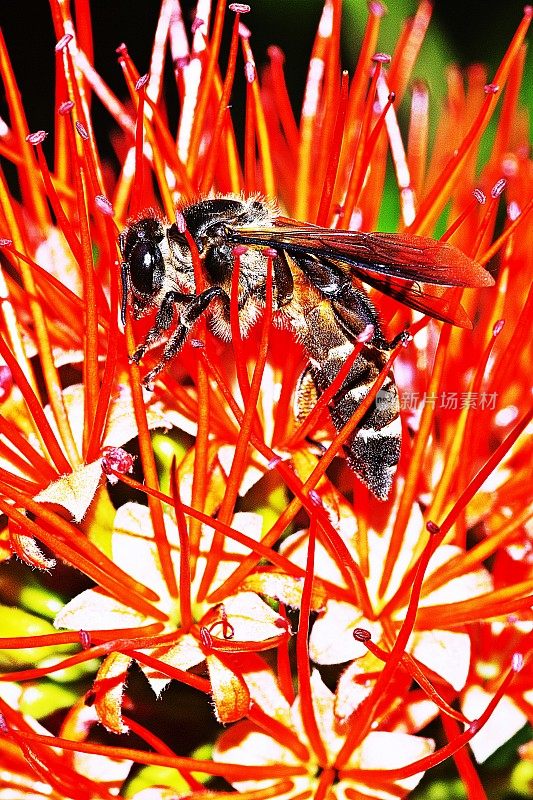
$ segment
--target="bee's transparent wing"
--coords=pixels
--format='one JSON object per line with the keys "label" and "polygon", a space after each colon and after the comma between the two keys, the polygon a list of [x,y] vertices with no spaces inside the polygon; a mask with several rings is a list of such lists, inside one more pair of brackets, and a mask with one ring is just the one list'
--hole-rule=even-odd
{"label": "bee's transparent wing", "polygon": [[279,226],[264,229],[228,228],[228,236],[233,241],[254,246],[260,246],[283,250],[298,261],[298,256],[304,255],[327,259],[348,268],[350,274],[372,287],[414,309],[438,319],[464,327],[472,327],[470,320],[458,301],[456,292],[449,291],[450,287],[484,287],[493,285],[494,281],[486,270],[451,244],[424,237],[401,234],[342,231],[302,225],[285,218],[279,218]]}

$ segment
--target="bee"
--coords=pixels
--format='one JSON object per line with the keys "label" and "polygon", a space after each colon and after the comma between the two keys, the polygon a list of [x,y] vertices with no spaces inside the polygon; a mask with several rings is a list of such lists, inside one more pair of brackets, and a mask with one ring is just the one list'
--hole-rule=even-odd
{"label": "bee", "polygon": [[[130,221],[120,236],[122,291],[121,317],[124,324],[129,305],[136,320],[157,308],[154,324],[131,358],[137,364],[148,349],[165,342],[161,359],[142,381],[147,386],[179,352],[199,318],[207,311],[214,334],[225,340],[231,340],[230,297],[237,244],[247,247],[240,257],[238,300],[239,325],[244,338],[266,305],[267,248],[275,250],[272,274],[272,303],[275,323],[291,328],[310,358],[296,389],[295,416],[302,420],[316,398],[330,386],[358,342],[369,336],[328,408],[335,429],[341,430],[365,398],[386,362],[386,355],[404,334],[389,342],[384,338],[376,310],[360,281],[431,317],[465,327],[473,327],[461,306],[447,298],[444,287],[480,287],[494,284],[490,274],[452,245],[408,234],[370,233],[327,229],[281,217],[275,205],[256,196],[225,195],[200,200],[181,209],[180,225],[165,222],[151,210]],[[388,498],[400,455],[401,435],[398,394],[392,375],[387,376],[375,401],[343,448],[350,467],[378,499]],[[192,256],[182,221],[198,248],[206,288],[196,291]]]}

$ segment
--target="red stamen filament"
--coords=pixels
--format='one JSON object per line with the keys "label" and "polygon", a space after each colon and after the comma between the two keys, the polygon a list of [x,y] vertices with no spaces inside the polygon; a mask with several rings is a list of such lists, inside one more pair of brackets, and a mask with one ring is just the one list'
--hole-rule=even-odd
{"label": "red stamen filament", "polygon": [[[110,283],[110,303],[111,311],[108,330],[106,358],[95,410],[94,417],[90,422],[86,459],[89,463],[96,458],[101,449],[106,420],[111,406],[111,397],[115,381],[115,376],[119,353],[120,341],[118,326],[118,308],[119,304],[118,291],[118,282],[112,277]],[[111,242],[116,242],[115,227],[110,219],[106,218],[105,223],[107,235],[104,241],[108,249],[108,263],[111,263]]]}
{"label": "red stamen filament", "polygon": [[0,354],[10,368],[14,381],[21,390],[29,412],[41,433],[42,438],[59,474],[70,473],[71,468],[61,449],[49,424],[39,400],[26,379],[25,375],[6,344],[4,339],[0,334]]}
{"label": "red stamen filament", "polygon": [[511,669],[503,680],[498,691],[491,700],[482,715],[476,720],[470,723],[469,728],[448,744],[429,756],[418,760],[404,767],[388,770],[361,770],[357,771],[347,770],[344,774],[368,783],[375,779],[384,779],[397,781],[427,770],[447,759],[466,745],[488,720],[516,673]]}
{"label": "red stamen filament", "polygon": [[440,237],[440,241],[448,241],[473,211],[479,207],[479,205],[485,203],[485,195],[481,192],[475,192],[469,203],[467,205],[454,221],[447,229],[445,233]]}
{"label": "red stamen filament", "polygon": [[195,113],[192,127],[187,168],[187,172],[191,175],[193,165],[198,164],[198,155],[202,138],[205,133],[204,128],[208,104],[212,95],[215,82],[215,76],[218,75],[217,63],[222,35],[225,10],[226,6],[225,2],[217,2],[211,38],[209,45],[206,49],[208,60],[202,64],[203,76],[195,109]]}
{"label": "red stamen filament", "polygon": [[298,150],[300,136],[287,89],[283,70],[284,56],[277,46],[271,46],[268,50],[277,113],[282,130],[293,158],[296,158]]}
{"label": "red stamen filament", "polygon": [[356,722],[349,732],[336,760],[336,765],[340,770],[350,757],[355,747],[364,739],[371,727],[375,712],[384,691],[403,657],[408,640],[413,630],[418,610],[418,605],[425,573],[429,560],[443,539],[443,534],[434,534],[429,538],[418,564],[407,611],[395,642],[384,668],[370,693],[358,708]]}
{"label": "red stamen filament", "polygon": [[[257,138],[258,156],[258,162],[262,169],[264,191],[267,197],[276,197],[276,186],[272,161],[271,148],[261,96],[259,84],[256,79],[251,82],[247,82],[247,92],[246,115],[250,111],[254,125],[253,132]],[[255,66],[249,40],[245,37],[241,37],[243,53],[246,63]],[[249,175],[247,184],[255,186],[255,180],[253,176]],[[248,152],[248,160],[252,153]],[[255,158],[253,162],[248,162],[255,164]]]}
{"label": "red stamen filament", "polygon": [[327,226],[329,222],[331,213],[331,208],[337,173],[339,166],[348,97],[348,72],[343,72],[341,81],[340,96],[338,101],[337,114],[329,158],[327,164],[326,173],[322,190],[320,205],[317,216],[316,224],[320,226]]}
{"label": "red stamen filament", "polygon": [[[467,798],[471,798],[477,800],[488,800],[487,796],[485,792],[478,772],[472,761],[468,748],[464,747],[454,752],[453,757],[460,777],[465,787]],[[447,716],[442,716],[442,724],[449,743],[461,735],[461,730],[456,721],[451,719]]]}
{"label": "red stamen filament", "polygon": [[[204,364],[200,358],[196,365],[197,405],[196,413],[197,421],[197,433],[195,447],[195,453],[192,490],[192,505],[199,510],[204,510],[207,492],[207,475],[211,410],[210,395],[210,389]],[[184,233],[192,256],[196,294],[200,294],[205,288],[205,281],[202,264],[196,243],[190,232],[186,229]],[[190,542],[193,571],[198,555],[201,532],[199,524],[193,519],[191,523],[190,533]],[[206,340],[206,332],[205,319],[201,319],[197,326],[197,335],[203,344]]]}
{"label": "red stamen filament", "polygon": [[314,710],[311,679],[311,673],[308,644],[310,624],[311,600],[313,583],[315,547],[317,523],[313,517],[310,523],[307,555],[306,572],[302,595],[298,630],[296,644],[297,672],[303,724],[307,735],[318,763],[324,766],[327,764],[327,754],[321,738]]}
{"label": "red stamen filament", "polygon": [[[302,505],[302,498],[309,498],[309,492],[313,490],[339,450],[351,435],[374,400],[386,377],[394,359],[398,356],[400,351],[398,347],[390,357],[372,388],[350,420],[335,437],[332,443],[305,483],[263,539],[263,543],[273,544],[281,535]],[[310,517],[317,515],[319,521],[324,520],[322,527],[328,542],[335,553],[338,565],[347,579],[349,584],[353,586],[359,603],[367,616],[371,615],[372,611],[363,576],[346,547],[321,508],[315,507],[310,510]],[[239,583],[253,566],[253,557],[248,557],[243,563],[223,585],[224,589],[228,591]],[[289,486],[290,472],[281,462],[276,466]],[[213,603],[222,590],[221,586],[210,598]]]}
{"label": "red stamen filament", "polygon": [[[239,299],[241,259],[241,253],[238,248],[235,248],[234,255],[234,268],[232,274],[232,284],[230,302],[230,322],[234,355],[235,365],[239,387],[245,406],[248,407],[250,400],[250,384],[246,365],[247,361],[241,333],[239,315]],[[262,428],[256,408],[254,412],[253,427],[254,433],[258,438],[262,438]]]}
{"label": "red stamen filament", "polygon": [[[304,577],[305,571],[272,549],[268,543],[269,533],[258,542],[192,507],[182,504],[184,513],[199,522],[216,529],[225,537],[235,540],[257,554],[257,562],[262,558],[270,562],[287,574],[300,578]],[[172,499],[163,493],[143,485],[126,475],[111,471],[120,480],[132,488],[157,498],[167,504],[172,504]],[[329,596],[353,602],[353,592],[325,580],[319,581],[327,590]],[[294,474],[288,470],[279,477],[288,482],[292,476],[292,483],[287,485],[292,491],[293,487],[301,494],[301,488],[299,489]],[[209,598],[210,602],[219,602],[232,591],[230,590],[225,592],[218,590]],[[322,525],[326,524],[327,517],[320,513],[320,509],[315,508],[315,512]],[[331,535],[335,533],[333,528]]]}
{"label": "red stamen filament", "polygon": [[[376,89],[381,69],[381,62],[378,61],[375,65],[367,95],[358,139],[354,149],[355,157],[349,180],[343,209],[342,226],[349,227],[351,217],[362,188],[368,165],[368,161],[364,161],[363,157],[368,139],[376,94]],[[377,140],[377,135],[374,139],[374,145]],[[384,119],[383,115],[379,117]]]}
{"label": "red stamen filament", "polygon": [[[218,518],[221,522],[229,524],[234,512],[234,508],[246,463],[246,455],[249,445],[254,414],[257,406],[263,373],[267,358],[269,333],[272,319],[272,283],[273,257],[270,253],[267,257],[266,292],[265,307],[262,328],[260,345],[249,394],[247,400],[241,428],[237,441],[233,460]],[[217,558],[212,558],[207,564],[198,595],[201,601],[207,593],[214,574],[217,562]],[[212,548],[215,552],[221,551],[223,543],[220,536],[215,534]]]}
{"label": "red stamen filament", "polygon": [[[281,690],[285,698],[289,704],[293,704],[295,697],[295,692],[292,678],[292,674],[289,650],[289,638],[287,637],[280,642],[277,649],[277,674]],[[288,626],[288,620],[286,614],[285,606],[280,603],[278,612],[285,620]]]}
{"label": "red stamen filament", "polygon": [[[458,486],[464,485],[468,467],[462,463],[460,452],[471,452],[469,447],[471,440],[473,422],[476,409],[466,406],[461,412],[460,418],[454,428],[454,435],[449,444],[444,460],[445,466],[431,505],[426,514],[427,518],[436,519],[440,516],[450,494],[451,486],[455,479]],[[478,396],[488,362],[496,340],[496,335],[493,335],[479,361],[468,390],[472,396]]]}
{"label": "red stamen filament", "polygon": [[130,214],[138,214],[142,209],[144,204],[142,199],[145,195],[144,185],[145,181],[144,174],[145,169],[144,154],[144,112],[145,88],[143,85],[138,92],[138,101],[136,113],[135,138],[135,177],[133,187],[133,191],[130,202]]}
{"label": "red stamen filament", "polygon": [[[497,105],[498,95],[492,92],[487,94],[480,110],[467,133],[428,193],[420,205],[414,223],[409,226],[408,233],[426,234],[435,219],[442,210],[459,178],[465,161],[479,142]],[[519,26],[494,78],[494,83],[502,89],[505,83],[513,62],[519,52],[531,20],[531,14],[526,12]]]}
{"label": "red stamen filament", "polygon": [[217,161],[220,157],[219,144],[225,122],[235,74],[236,61],[237,57],[239,36],[238,37],[240,15],[236,14],[234,22],[226,75],[224,82],[215,124],[209,151],[202,179],[200,183],[200,193],[205,194],[212,188]]}
{"label": "red stamen filament", "polygon": [[[129,367],[132,398],[138,432],[140,456],[145,480],[148,486],[157,488],[159,484],[155,460],[142,392],[139,370],[136,364],[130,363]],[[169,593],[172,598],[178,598],[178,589],[171,556],[171,549],[167,537],[161,504],[153,497],[149,495],[148,502],[153,528],[155,541],[161,565],[162,573]],[[126,344],[128,352],[134,352],[134,344],[130,320],[128,318],[126,328]]]}
{"label": "red stamen filament", "polygon": [[191,628],[193,621],[191,603],[191,570],[190,547],[189,536],[184,512],[181,500],[175,462],[173,462],[170,471],[170,484],[180,543],[180,552],[179,595],[181,626],[182,630],[186,632]]}
{"label": "red stamen filament", "polygon": [[[166,622],[168,616],[152,605],[145,598],[157,601],[159,598],[150,590],[132,579],[109,560],[93,545],[87,541],[81,541],[76,529],[76,540],[72,545],[66,544],[56,535],[50,534],[42,524],[38,525],[0,497],[0,508],[9,518],[14,520],[25,533],[39,540],[67,563],[83,572],[120,601],[146,615]],[[26,496],[6,486],[3,493],[23,500],[25,509],[32,509],[45,520],[56,517]],[[69,530],[68,522],[57,526]],[[134,591],[135,597],[131,596]]]}
{"label": "red stamen filament", "polygon": [[[468,721],[462,713],[456,710],[445,701],[433,686],[412,656],[408,653],[404,652],[401,659],[402,664],[413,679],[417,682],[429,699],[433,701],[444,714],[462,722],[468,725]],[[372,654],[386,663],[387,663],[390,657],[390,652],[386,651],[370,640],[371,639],[360,639]]]}
{"label": "red stamen filament", "polygon": [[[64,738],[18,731],[21,740],[30,743],[42,744],[48,747],[56,747],[63,750],[101,755],[109,758],[120,759],[128,759],[140,764],[168,767],[180,770],[199,772],[204,772],[210,775],[218,775],[228,780],[256,780],[286,777],[290,778],[306,774],[305,766],[266,765],[247,765],[215,762],[211,760],[197,759],[180,756],[167,756],[163,754],[143,752],[132,748],[118,747],[73,741]],[[190,673],[185,673],[186,677],[191,678]],[[171,669],[167,664],[165,668]]]}

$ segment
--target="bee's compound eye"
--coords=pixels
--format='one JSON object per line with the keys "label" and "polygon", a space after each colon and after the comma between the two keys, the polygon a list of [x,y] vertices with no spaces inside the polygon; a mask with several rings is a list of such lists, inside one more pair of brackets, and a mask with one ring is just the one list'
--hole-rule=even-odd
{"label": "bee's compound eye", "polygon": [[129,260],[129,267],[131,284],[134,291],[139,294],[148,295],[153,294],[161,288],[164,274],[164,261],[159,247],[155,244],[146,240],[139,240],[133,248]]}

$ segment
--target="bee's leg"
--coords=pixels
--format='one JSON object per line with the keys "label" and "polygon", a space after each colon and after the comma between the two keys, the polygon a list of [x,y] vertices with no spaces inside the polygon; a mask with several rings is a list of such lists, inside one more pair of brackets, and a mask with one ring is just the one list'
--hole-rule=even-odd
{"label": "bee's leg", "polygon": [[273,264],[274,276],[274,282],[277,292],[276,303],[278,309],[290,303],[293,297],[294,291],[294,282],[291,270],[287,260],[286,255],[282,250],[274,260]]}
{"label": "bee's leg", "polygon": [[319,389],[317,386],[313,372],[312,366],[309,364],[299,378],[296,387],[294,401],[294,415],[296,420],[300,423],[304,421],[317,403],[320,393]]}
{"label": "bee's leg", "polygon": [[190,302],[192,296],[174,291],[168,291],[164,297],[155,319],[154,324],[147,334],[143,343],[138,346],[131,358],[131,362],[138,363],[149,348],[157,342],[172,323],[174,316],[175,307],[177,303]]}
{"label": "bee's leg", "polygon": [[382,337],[374,338],[371,343],[374,346],[380,350],[385,351],[392,351],[399,343],[405,344],[410,341],[412,337],[408,330],[404,329],[391,340],[387,340]]}
{"label": "bee's leg", "polygon": [[121,311],[121,322],[124,327],[126,323],[126,312],[128,299],[129,281],[129,274],[126,262],[122,262],[121,267],[121,282],[122,288]]}
{"label": "bee's leg", "polygon": [[[167,342],[160,361],[143,379],[143,383],[147,386],[151,384],[156,376],[164,369],[165,365],[177,355],[185,342],[193,326],[207,309],[211,302],[218,297],[229,304],[229,297],[223,289],[215,286],[207,289],[198,295],[185,295],[175,292],[168,292],[164,299],[170,295],[179,296],[175,302],[180,309],[180,323]],[[173,317],[173,309],[167,325],[169,327]]]}

